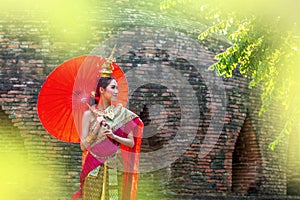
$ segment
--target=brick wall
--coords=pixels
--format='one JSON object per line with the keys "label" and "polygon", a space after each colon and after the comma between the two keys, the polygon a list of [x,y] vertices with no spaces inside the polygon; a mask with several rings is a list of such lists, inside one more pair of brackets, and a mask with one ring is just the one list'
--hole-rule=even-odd
{"label": "brick wall", "polygon": [[[13,131],[18,139],[10,138],[1,143],[1,147],[8,142],[14,148],[14,141],[19,141],[22,149],[27,152],[26,159],[38,167],[42,173],[40,181],[43,186],[40,193],[36,194],[37,198],[48,199],[69,199],[70,195],[79,187],[79,176],[81,160],[81,153],[78,144],[69,144],[59,141],[46,133],[38,119],[36,105],[39,90],[47,75],[62,62],[73,57],[86,54],[108,55],[113,45],[118,44],[116,55],[118,64],[128,76],[129,88],[131,88],[129,108],[141,116],[145,123],[145,129],[141,161],[144,172],[140,174],[139,199],[167,198],[168,194],[190,194],[199,195],[203,194],[228,195],[233,193],[261,195],[276,194],[285,195],[287,190],[285,174],[286,144],[282,144],[272,153],[267,146],[281,127],[273,124],[278,121],[278,114],[275,109],[271,117],[257,117],[260,99],[258,89],[251,92],[247,88],[248,80],[238,75],[231,79],[222,79],[206,69],[213,61],[214,52],[220,49],[218,41],[214,40],[201,44],[196,41],[197,31],[191,33],[188,22],[181,23],[172,20],[171,16],[145,9],[145,4],[134,4],[129,1],[119,1],[112,5],[105,2],[89,1],[93,5],[87,10],[82,10],[79,14],[84,19],[79,27],[86,28],[86,37],[68,38],[67,33],[55,34],[54,30],[63,30],[63,27],[52,22],[47,16],[47,11],[11,10],[3,13],[0,22],[0,63],[1,119],[10,121],[8,127],[16,127]],[[204,142],[208,139],[215,144],[212,148]],[[164,149],[154,157],[149,153]],[[7,132],[1,129],[1,135]],[[68,30],[70,35],[76,33]],[[91,26],[83,26],[86,22]],[[106,13],[105,17],[100,13]],[[205,148],[210,149],[206,153]],[[194,108],[198,109],[196,114]]]}
{"label": "brick wall", "polygon": [[300,179],[299,172],[300,160],[299,156],[300,150],[298,143],[299,145],[300,140],[297,134],[299,131],[299,124],[297,128],[297,125],[293,130],[289,137],[289,148],[287,154],[288,154],[287,165],[287,193],[291,195],[299,195],[299,185]]}

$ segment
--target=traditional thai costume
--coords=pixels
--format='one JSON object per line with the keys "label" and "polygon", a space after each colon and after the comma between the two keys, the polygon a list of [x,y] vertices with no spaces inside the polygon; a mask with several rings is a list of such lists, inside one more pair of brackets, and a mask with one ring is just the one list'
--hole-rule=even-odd
{"label": "traditional thai costume", "polygon": [[[103,113],[96,110],[95,106],[91,106],[90,109],[95,117],[90,120],[90,127],[93,127],[95,123],[100,123],[96,121],[98,116],[103,116],[115,135],[126,138],[129,133],[132,133],[134,138],[134,146],[131,148],[121,144],[121,145],[116,141],[107,137],[103,132],[105,127],[100,128],[97,134],[89,134],[86,139],[91,144],[88,148],[88,152],[84,159],[80,179],[80,190],[75,193],[72,199],[75,199],[82,196],[83,200],[93,200],[95,199],[100,200],[109,199],[108,180],[107,175],[108,167],[117,168],[121,171],[123,171],[122,196],[122,200],[132,200],[136,199],[138,176],[139,158],[143,127],[143,123],[137,115],[124,107],[120,103],[116,106],[110,105]],[[119,157],[122,157],[123,162],[121,163],[123,169],[120,168]]]}

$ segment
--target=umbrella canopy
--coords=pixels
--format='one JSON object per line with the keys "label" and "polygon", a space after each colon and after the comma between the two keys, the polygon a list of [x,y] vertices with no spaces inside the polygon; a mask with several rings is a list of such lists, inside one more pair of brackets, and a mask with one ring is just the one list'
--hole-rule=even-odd
{"label": "umbrella canopy", "polygon": [[[100,76],[99,72],[103,63],[106,62],[106,58],[97,56],[81,56],[69,60],[61,64],[54,70],[51,73],[46,79],[39,93],[37,105],[38,114],[41,122],[45,129],[52,135],[60,140],[67,142],[73,142],[75,143],[80,142],[81,128],[81,120],[83,114],[88,108],[85,102],[88,102],[92,91],[95,91],[98,80]],[[111,76],[115,78],[118,84],[119,93],[115,104],[122,103],[125,107],[128,99],[128,85],[123,72],[117,64],[112,63],[113,68]]]}

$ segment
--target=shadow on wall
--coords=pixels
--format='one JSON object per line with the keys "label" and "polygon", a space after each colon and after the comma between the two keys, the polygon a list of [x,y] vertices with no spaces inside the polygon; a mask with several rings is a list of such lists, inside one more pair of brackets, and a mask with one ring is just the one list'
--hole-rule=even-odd
{"label": "shadow on wall", "polygon": [[238,194],[255,194],[259,193],[260,181],[259,176],[261,168],[262,162],[261,154],[259,148],[254,130],[252,128],[252,124],[251,119],[247,116],[245,120],[244,124],[239,134],[235,145],[235,149],[233,153],[232,168],[232,192]]}

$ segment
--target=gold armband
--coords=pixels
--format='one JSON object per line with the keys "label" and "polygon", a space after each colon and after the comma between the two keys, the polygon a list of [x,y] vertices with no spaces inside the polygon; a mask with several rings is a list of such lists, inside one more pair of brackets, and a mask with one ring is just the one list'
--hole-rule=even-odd
{"label": "gold armband", "polygon": [[95,134],[92,132],[90,132],[86,139],[86,142],[89,144],[93,143],[97,137],[97,134]]}

